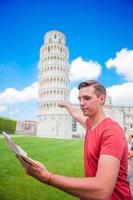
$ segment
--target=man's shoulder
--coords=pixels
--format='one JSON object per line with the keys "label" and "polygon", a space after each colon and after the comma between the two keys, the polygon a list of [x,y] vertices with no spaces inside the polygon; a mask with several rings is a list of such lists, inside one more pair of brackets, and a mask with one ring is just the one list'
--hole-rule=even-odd
{"label": "man's shoulder", "polygon": [[119,123],[114,120],[110,118],[106,118],[106,120],[104,120],[104,123],[102,123],[101,131],[102,129],[102,134],[106,134],[104,135],[109,134],[115,133],[114,134],[117,132],[118,136],[120,134],[121,135],[122,134],[123,135],[124,134],[124,130],[123,129],[120,125]]}
{"label": "man's shoulder", "polygon": [[109,117],[108,116],[104,122],[104,126],[107,127],[105,126],[109,127],[107,126],[111,127],[116,128],[114,127],[118,128],[122,129],[122,128],[118,122],[113,119]]}

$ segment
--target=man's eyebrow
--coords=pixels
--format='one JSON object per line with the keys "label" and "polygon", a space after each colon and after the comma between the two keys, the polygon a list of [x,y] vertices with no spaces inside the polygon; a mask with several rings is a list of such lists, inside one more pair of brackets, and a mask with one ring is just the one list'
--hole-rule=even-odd
{"label": "man's eyebrow", "polygon": [[92,97],[89,95],[85,95],[83,96],[78,96],[78,98],[87,98],[85,97],[90,98]]}

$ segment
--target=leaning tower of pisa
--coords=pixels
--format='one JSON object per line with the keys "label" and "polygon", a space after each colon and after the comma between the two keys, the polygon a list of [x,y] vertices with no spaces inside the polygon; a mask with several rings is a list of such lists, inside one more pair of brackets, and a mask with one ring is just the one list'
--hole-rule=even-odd
{"label": "leaning tower of pisa", "polygon": [[71,117],[65,109],[58,106],[58,102],[61,100],[69,101],[70,90],[69,89],[69,53],[68,49],[66,45],[66,39],[65,35],[61,32],[54,30],[55,31],[50,31],[45,34],[44,39],[44,43],[40,50],[40,54],[39,77],[39,90],[38,111],[37,118],[38,123],[37,130],[37,135],[48,137],[71,137],[72,132],[71,123]]}

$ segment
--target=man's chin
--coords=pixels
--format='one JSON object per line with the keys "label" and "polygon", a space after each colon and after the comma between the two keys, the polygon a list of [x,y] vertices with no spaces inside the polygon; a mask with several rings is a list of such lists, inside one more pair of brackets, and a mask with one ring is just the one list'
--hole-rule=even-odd
{"label": "man's chin", "polygon": [[84,117],[85,116],[88,116],[88,113],[87,112],[83,112]]}

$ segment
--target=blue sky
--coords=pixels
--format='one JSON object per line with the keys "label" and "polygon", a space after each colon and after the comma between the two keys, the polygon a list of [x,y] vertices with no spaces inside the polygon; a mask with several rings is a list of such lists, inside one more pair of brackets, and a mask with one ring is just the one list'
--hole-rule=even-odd
{"label": "blue sky", "polygon": [[[70,86],[72,92],[71,95],[71,100],[76,90],[77,83],[84,79],[94,78],[100,81],[105,85],[114,104],[133,105],[133,72],[132,74],[133,65],[133,0],[103,0],[99,1],[93,0],[80,0],[76,1],[54,0],[49,1],[37,0],[39,1],[31,0],[0,0],[0,116],[6,116],[17,119],[36,119],[37,89],[38,73],[39,51],[44,41],[43,38],[45,33],[51,30],[59,30],[66,34],[68,49],[69,47],[71,68],[70,72],[74,71],[78,75],[81,65],[84,67],[83,73],[81,79],[73,74]],[[96,74],[95,74],[96,68],[100,71]],[[88,68],[88,78],[86,74]]]}

